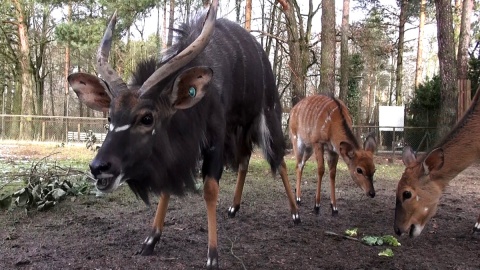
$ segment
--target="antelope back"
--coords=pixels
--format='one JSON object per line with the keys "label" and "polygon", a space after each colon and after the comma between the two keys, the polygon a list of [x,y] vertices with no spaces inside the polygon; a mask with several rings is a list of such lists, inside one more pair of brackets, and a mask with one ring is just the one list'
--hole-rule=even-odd
{"label": "antelope back", "polygon": [[337,153],[342,156],[348,167],[353,180],[370,196],[375,194],[373,186],[373,176],[375,172],[375,166],[373,160],[373,156],[376,146],[375,138],[372,135],[368,136],[364,144],[364,149],[361,148],[352,131],[352,119],[345,104],[341,101],[333,97],[325,95],[314,95],[305,98],[295,105],[292,109],[290,114],[289,131],[293,143],[310,147],[317,143],[325,145],[329,150]]}

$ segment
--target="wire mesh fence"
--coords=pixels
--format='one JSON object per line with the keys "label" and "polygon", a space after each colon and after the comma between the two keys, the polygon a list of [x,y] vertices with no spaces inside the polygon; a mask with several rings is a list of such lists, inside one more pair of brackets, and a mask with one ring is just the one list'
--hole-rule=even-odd
{"label": "wire mesh fence", "polygon": [[[29,140],[42,141],[65,142],[85,142],[93,134],[96,138],[96,143],[101,143],[105,138],[108,131],[106,127],[107,123],[107,118],[47,116],[0,115],[1,124],[0,137],[3,140]],[[371,133],[375,134],[378,151],[400,153],[405,145],[410,145],[417,151],[425,151],[433,146],[435,132],[435,128],[423,127],[405,127],[401,128],[397,127],[363,126],[353,126],[353,131],[358,140],[363,143],[364,139]],[[287,137],[288,135],[288,129],[285,122],[283,128]],[[26,125],[30,128],[27,135],[25,129],[21,128]]]}

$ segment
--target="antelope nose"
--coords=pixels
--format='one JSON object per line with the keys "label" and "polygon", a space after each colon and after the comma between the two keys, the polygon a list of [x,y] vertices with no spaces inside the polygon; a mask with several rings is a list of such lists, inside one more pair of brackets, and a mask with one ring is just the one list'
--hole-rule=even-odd
{"label": "antelope nose", "polygon": [[394,230],[397,235],[400,236],[401,236],[402,232],[400,230],[397,226],[394,226]]}
{"label": "antelope nose", "polygon": [[109,162],[98,162],[94,161],[89,165],[91,172],[96,179],[97,177],[97,176],[103,172],[108,171],[111,167],[111,163]]}
{"label": "antelope nose", "polygon": [[372,198],[374,198],[376,194],[374,190],[372,190],[368,192],[368,195]]}

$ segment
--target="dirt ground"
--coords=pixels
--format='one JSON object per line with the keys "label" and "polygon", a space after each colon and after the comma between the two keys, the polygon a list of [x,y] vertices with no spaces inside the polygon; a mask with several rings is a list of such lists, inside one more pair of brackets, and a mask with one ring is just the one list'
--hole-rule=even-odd
{"label": "dirt ground", "polygon": [[[429,223],[420,237],[411,239],[406,236],[400,237],[401,247],[392,247],[394,257],[381,257],[377,254],[387,246],[367,246],[359,242],[325,235],[326,231],[342,234],[347,229],[357,227],[360,235],[394,235],[393,220],[395,201],[394,193],[399,175],[389,175],[389,169],[401,166],[399,159],[390,165],[385,158],[377,157],[376,187],[377,195],[374,199],[364,196],[344,172],[337,180],[337,191],[339,215],[332,218],[329,207],[328,181],[324,181],[320,214],[314,215],[313,206],[316,181],[313,174],[306,177],[303,186],[303,203],[300,207],[302,221],[301,225],[294,225],[290,216],[282,184],[278,178],[274,179],[265,171],[248,175],[241,208],[234,219],[228,218],[226,211],[233,197],[235,175],[226,171],[220,183],[221,187],[218,208],[219,263],[221,269],[480,269],[480,234],[471,234],[471,230],[480,211],[480,187],[479,183],[480,165],[473,165],[452,181],[442,198],[438,213]],[[204,269],[206,264],[207,240],[206,212],[201,194],[192,193],[182,197],[172,197],[167,215],[164,233],[152,256],[144,257],[136,254],[149,231],[156,205],[156,198],[152,198],[152,205],[148,207],[134,197],[127,187],[123,186],[116,192],[103,197],[82,196],[64,201],[47,212],[26,211],[0,212],[0,269]],[[26,154],[18,147],[9,148],[9,155],[19,158]],[[292,187],[294,182],[293,168],[289,165]]]}

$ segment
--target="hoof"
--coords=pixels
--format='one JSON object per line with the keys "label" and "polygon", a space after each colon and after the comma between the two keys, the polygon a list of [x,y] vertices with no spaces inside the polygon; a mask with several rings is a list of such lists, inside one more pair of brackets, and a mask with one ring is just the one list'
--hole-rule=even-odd
{"label": "hoof", "polygon": [[338,210],[336,206],[333,206],[333,204],[330,204],[332,212],[332,216],[337,216],[338,214]]}
{"label": "hoof", "polygon": [[211,250],[209,247],[208,251],[206,268],[210,270],[217,269],[219,269],[218,262],[218,253],[216,248],[212,248]]}
{"label": "hoof", "polygon": [[314,207],[314,212],[317,216],[319,214],[320,210],[320,206],[316,204]]}
{"label": "hoof", "polygon": [[477,222],[474,226],[472,232],[473,233],[480,232],[480,222]]}
{"label": "hoof", "polygon": [[231,206],[227,211],[228,215],[230,218],[234,218],[236,214],[240,208],[240,205],[236,206]]}
{"label": "hoof", "polygon": [[301,221],[300,217],[298,213],[293,213],[295,214],[292,214],[293,221],[295,225],[297,225],[301,223]]}
{"label": "hoof", "polygon": [[296,197],[296,202],[297,206],[300,206],[301,204],[301,198],[300,197]]}
{"label": "hoof", "polygon": [[152,255],[156,244],[157,244],[161,236],[161,232],[157,232],[156,230],[153,230],[150,235],[146,238],[142,245],[141,251],[137,252],[137,254],[144,256],[148,256]]}

